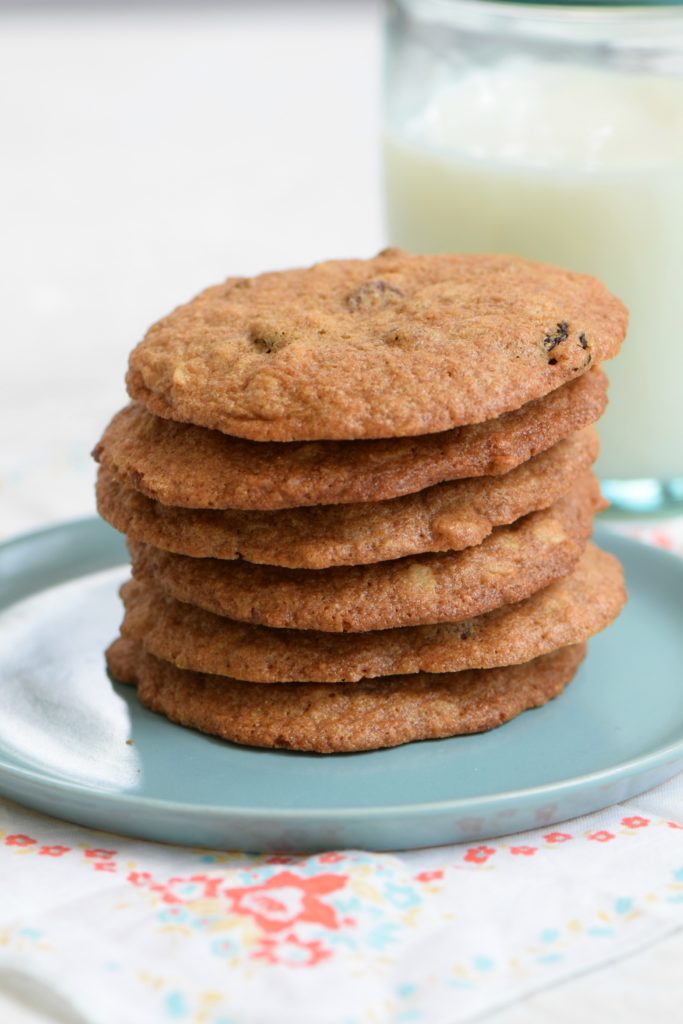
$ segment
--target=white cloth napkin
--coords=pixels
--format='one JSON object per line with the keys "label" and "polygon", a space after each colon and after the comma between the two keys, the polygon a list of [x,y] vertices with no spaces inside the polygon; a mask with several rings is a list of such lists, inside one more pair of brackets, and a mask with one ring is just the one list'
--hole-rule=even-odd
{"label": "white cloth napkin", "polygon": [[683,775],[638,799],[558,826],[481,843],[394,854],[340,851],[310,856],[253,855],[165,846],[95,832],[0,802],[0,988],[31,992],[46,1005],[68,1009],[68,1018],[96,1024],[147,1024],[163,1020],[208,1024],[357,1024],[372,1022],[448,1024],[465,1021],[575,973],[620,957],[683,926]]}

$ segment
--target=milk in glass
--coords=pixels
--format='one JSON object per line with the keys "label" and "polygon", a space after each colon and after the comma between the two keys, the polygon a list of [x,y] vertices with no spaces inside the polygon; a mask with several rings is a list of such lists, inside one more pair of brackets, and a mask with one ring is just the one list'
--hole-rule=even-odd
{"label": "milk in glass", "polygon": [[603,478],[683,478],[683,102],[683,80],[677,77],[557,63],[511,55],[492,66],[472,67],[464,74],[443,75],[422,105],[403,119],[389,120],[385,137],[385,175],[390,243],[417,251],[507,251],[597,276],[630,307],[629,336],[618,359],[606,366],[611,380],[610,407],[600,425],[603,448],[598,468]]}

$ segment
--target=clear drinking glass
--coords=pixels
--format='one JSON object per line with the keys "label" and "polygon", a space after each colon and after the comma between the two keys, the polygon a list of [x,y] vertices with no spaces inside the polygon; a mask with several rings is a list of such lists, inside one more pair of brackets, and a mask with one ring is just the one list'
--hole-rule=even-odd
{"label": "clear drinking glass", "polygon": [[625,6],[495,2],[491,0],[388,0],[386,23],[384,173],[390,243],[416,251],[506,251],[597,275],[630,307],[629,335],[619,358],[607,367],[611,382],[609,409],[601,423],[602,449],[598,470],[612,504],[626,511],[683,510],[683,318],[683,7],[677,5]]}

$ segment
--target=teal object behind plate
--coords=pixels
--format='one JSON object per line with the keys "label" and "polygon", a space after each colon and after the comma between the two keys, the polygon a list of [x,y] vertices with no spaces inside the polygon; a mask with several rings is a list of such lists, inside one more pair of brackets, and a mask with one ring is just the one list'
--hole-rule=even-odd
{"label": "teal object behind plate", "polygon": [[178,727],[138,706],[133,688],[111,683],[104,670],[103,649],[116,634],[121,612],[116,590],[127,574],[124,540],[94,518],[23,537],[0,547],[0,792],[46,813],[98,828],[166,842],[244,850],[311,850],[346,847],[397,849],[476,840],[551,824],[623,800],[662,781],[683,768],[683,560],[600,530],[597,541],[622,559],[631,599],[619,621],[591,642],[588,659],[560,698],[487,734],[419,743],[371,753],[323,756],[242,748]]}

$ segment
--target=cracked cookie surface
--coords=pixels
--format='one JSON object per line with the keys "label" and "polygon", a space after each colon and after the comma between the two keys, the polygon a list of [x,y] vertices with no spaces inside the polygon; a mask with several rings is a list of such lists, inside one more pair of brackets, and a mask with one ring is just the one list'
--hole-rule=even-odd
{"label": "cracked cookie surface", "polygon": [[498,528],[479,545],[457,552],[420,555],[361,566],[344,566],[318,570],[294,570],[235,561],[195,558],[169,553],[135,541],[129,541],[134,577],[153,581],[177,599],[238,620],[275,627],[340,632],[364,631],[462,619],[520,600],[573,569],[590,537],[594,513],[602,504],[596,479],[589,473],[578,481],[572,492],[547,509],[533,513],[509,526]]}
{"label": "cracked cookie surface", "polygon": [[599,418],[607,405],[607,379],[600,370],[594,370],[536,401],[494,420],[423,437],[369,441],[302,443],[254,442],[153,416],[137,402],[116,413],[94,451],[95,457],[119,482],[167,506],[206,509],[274,510],[283,508],[383,500],[414,492],[447,480],[503,474]]}
{"label": "cracked cookie surface", "polygon": [[494,419],[552,391],[617,353],[628,323],[625,307],[594,278],[506,255],[414,255],[390,248],[370,260],[336,260],[301,269],[267,273],[254,278],[234,278],[210,288],[151,327],[129,358],[128,393],[157,416],[199,425],[259,441],[326,440],[415,436]]}
{"label": "cracked cookie surface", "polygon": [[509,524],[531,512],[546,508],[572,488],[575,480],[594,462],[598,452],[597,432],[588,427],[504,475],[447,482],[414,494],[381,502],[319,506],[269,512],[230,510],[192,510],[165,506],[124,485],[102,467],[97,480],[97,506],[102,517],[128,537],[167,551],[197,558],[238,559],[282,567],[314,569],[371,563],[427,552],[461,550],[481,543],[497,526]]}
{"label": "cracked cookie surface", "polygon": [[171,598],[153,584],[130,580],[121,589],[126,614],[120,630],[125,637],[140,643],[150,653],[184,668],[265,684],[301,681],[354,682],[363,678],[422,672],[436,673],[523,663],[560,647],[582,642],[612,623],[624,605],[626,597],[622,570],[617,560],[590,544],[572,574],[560,579],[521,602],[463,622],[346,634],[274,629],[242,623],[212,614]]}
{"label": "cracked cookie surface", "polygon": [[530,708],[541,706],[560,694],[575,674],[585,654],[584,646],[568,647],[523,665],[490,670],[403,677],[339,686],[310,683],[264,688],[253,684],[182,670],[151,656],[129,640],[119,639],[108,649],[107,660],[111,674],[122,682],[135,683],[141,704],[175,722],[242,745],[326,753],[349,752],[390,747],[413,741],[491,730]]}

